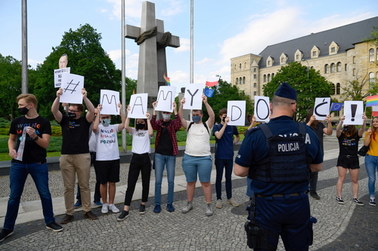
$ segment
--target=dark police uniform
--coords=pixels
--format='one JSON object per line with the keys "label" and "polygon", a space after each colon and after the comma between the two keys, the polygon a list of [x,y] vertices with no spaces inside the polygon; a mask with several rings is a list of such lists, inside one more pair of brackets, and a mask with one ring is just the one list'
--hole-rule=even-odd
{"label": "dark police uniform", "polygon": [[[311,128],[307,126],[302,127],[306,134],[301,142],[300,125],[288,116],[281,116],[272,119],[267,125],[274,137],[278,135],[284,139],[277,143],[272,142],[268,144],[267,138],[260,127],[252,129],[243,141],[235,161],[240,166],[249,167],[249,173],[248,177],[252,179],[253,190],[255,197],[255,206],[254,219],[258,227],[258,239],[255,250],[276,250],[279,236],[283,239],[286,250],[308,250],[308,246],[312,244],[312,223],[310,219],[310,207],[307,194],[309,171],[308,164],[318,164],[323,162],[323,154],[319,140]],[[274,156],[268,146],[276,150],[279,156]],[[287,169],[280,173],[280,169]]]}

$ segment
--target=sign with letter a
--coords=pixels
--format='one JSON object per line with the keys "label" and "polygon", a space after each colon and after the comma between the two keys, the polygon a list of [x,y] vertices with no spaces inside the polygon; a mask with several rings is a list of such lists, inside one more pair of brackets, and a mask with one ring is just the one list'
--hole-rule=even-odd
{"label": "sign with letter a", "polygon": [[203,84],[190,84],[185,87],[185,95],[184,93],[185,102],[183,106],[183,109],[192,110],[201,110],[202,108],[202,98],[204,86]]}
{"label": "sign with letter a", "polygon": [[256,121],[259,122],[269,122],[270,118],[270,107],[269,103],[270,103],[269,97],[261,96],[255,96],[254,101],[254,116],[256,117]]}
{"label": "sign with letter a", "polygon": [[157,97],[157,102],[156,111],[173,112],[173,103],[175,99],[176,95],[176,88],[172,86],[160,86],[159,91]]}
{"label": "sign with letter a", "polygon": [[101,89],[100,92],[100,104],[102,104],[102,109],[100,113],[102,114],[111,115],[118,115],[120,114],[120,110],[118,106],[119,103],[120,105],[120,93],[116,91]]}
{"label": "sign with letter a", "polygon": [[227,108],[227,115],[229,118],[230,119],[228,125],[240,126],[244,126],[245,125],[246,109],[246,102],[245,100],[243,101],[228,101]]}
{"label": "sign with letter a", "polygon": [[128,117],[131,118],[138,118],[145,119],[146,117],[147,107],[148,93],[142,93],[140,94],[135,94],[131,95],[129,106],[130,110],[128,112]]}

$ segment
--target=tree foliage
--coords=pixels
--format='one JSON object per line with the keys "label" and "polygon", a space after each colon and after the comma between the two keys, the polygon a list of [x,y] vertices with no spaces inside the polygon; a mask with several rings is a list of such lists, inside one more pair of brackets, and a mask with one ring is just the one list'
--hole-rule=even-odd
{"label": "tree foliage", "polygon": [[[208,98],[208,103],[210,104],[214,111],[216,115],[216,121],[220,123],[220,120],[218,114],[219,110],[223,108],[227,108],[227,101],[230,100],[246,100],[246,112],[247,114],[251,114],[253,113],[252,102],[249,96],[244,93],[244,91],[240,91],[235,85],[232,85],[226,82],[227,81],[220,80],[215,93],[213,97],[212,98]],[[205,117],[207,117],[207,113],[205,111]],[[203,110],[206,111],[206,109]]]}
{"label": "tree foliage", "polygon": [[88,24],[80,26],[77,30],[70,30],[64,33],[62,40],[59,46],[52,48],[52,53],[48,55],[42,65],[37,66],[38,75],[36,81],[31,85],[32,91],[38,98],[41,105],[39,111],[42,116],[51,118],[50,106],[55,98],[56,89],[54,87],[54,69],[58,69],[58,61],[62,54],[68,54],[68,65],[71,69],[71,73],[84,76],[84,86],[88,93],[88,97],[96,106],[99,102],[100,96],[100,89],[107,89],[119,91],[121,87],[120,83],[121,77],[120,71],[116,69],[114,64],[102,47],[100,42],[101,38],[101,34]]}
{"label": "tree foliage", "polygon": [[282,82],[286,82],[297,91],[297,114],[296,118],[298,121],[302,121],[305,119],[308,109],[314,107],[314,102],[316,97],[329,97],[332,92],[332,84],[323,77],[320,72],[308,67],[302,65],[298,62],[292,62],[286,66],[282,67],[269,83],[263,86],[263,92],[265,96],[273,97],[275,91]]}

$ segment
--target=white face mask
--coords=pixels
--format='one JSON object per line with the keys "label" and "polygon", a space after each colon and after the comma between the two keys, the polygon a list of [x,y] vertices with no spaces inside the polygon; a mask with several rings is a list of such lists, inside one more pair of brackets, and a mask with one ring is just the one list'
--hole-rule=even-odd
{"label": "white face mask", "polygon": [[103,119],[102,120],[102,124],[106,127],[107,125],[108,127],[111,121],[111,119],[107,118]]}
{"label": "white face mask", "polygon": [[169,120],[171,116],[170,114],[163,114],[165,113],[162,114],[163,120]]}

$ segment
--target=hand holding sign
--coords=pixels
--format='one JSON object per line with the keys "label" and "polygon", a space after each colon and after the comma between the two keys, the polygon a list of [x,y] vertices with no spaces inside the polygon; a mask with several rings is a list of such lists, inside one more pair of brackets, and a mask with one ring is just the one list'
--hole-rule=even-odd
{"label": "hand holding sign", "polygon": [[245,123],[246,101],[228,101],[227,108],[227,115],[228,115],[230,119],[228,123],[228,125],[240,126],[244,126],[246,124]]}

